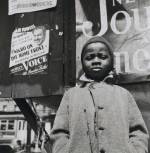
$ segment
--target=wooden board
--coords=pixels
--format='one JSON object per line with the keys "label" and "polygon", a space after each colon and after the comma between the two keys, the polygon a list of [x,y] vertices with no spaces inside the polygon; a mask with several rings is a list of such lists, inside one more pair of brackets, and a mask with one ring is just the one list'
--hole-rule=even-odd
{"label": "wooden board", "polygon": [[[2,0],[0,7],[0,19],[1,19],[0,30],[1,35],[0,38],[0,97],[10,97],[17,98],[32,97],[36,97],[52,95],[62,95],[64,91],[64,86],[70,86],[75,84],[75,40],[74,36],[75,30],[75,20],[74,1],[70,2],[67,0],[64,4],[63,0],[58,0],[55,8],[48,9],[35,12],[25,13],[21,13],[9,16],[8,15],[8,1]],[[37,26],[40,25],[47,25],[50,31],[49,50],[48,61],[49,59],[48,66],[48,74],[27,76],[18,76],[10,75],[9,68],[9,63],[11,40],[12,32],[17,28],[27,27],[33,25],[33,24]]]}

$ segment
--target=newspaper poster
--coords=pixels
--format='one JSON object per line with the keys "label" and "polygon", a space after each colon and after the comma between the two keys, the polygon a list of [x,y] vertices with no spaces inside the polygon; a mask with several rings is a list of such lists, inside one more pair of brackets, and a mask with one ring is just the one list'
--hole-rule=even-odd
{"label": "newspaper poster", "polygon": [[[88,5],[84,1],[76,0],[76,32],[77,30],[76,39],[76,47],[77,73],[77,77],[79,77],[80,73],[81,66],[80,61],[80,56],[83,45],[87,40],[91,38],[96,36],[100,36],[106,38],[112,44],[114,49],[115,63],[115,67],[117,74],[123,78],[124,82],[132,82],[147,81],[149,80],[150,66],[150,51],[149,53],[150,47],[150,0],[110,0],[112,1],[106,0],[97,0],[98,3],[96,3],[89,1]],[[96,9],[94,9],[91,14],[91,9],[87,6],[89,5]]]}
{"label": "newspaper poster", "polygon": [[[36,27],[33,26],[29,27],[25,27],[27,28],[22,29],[18,29],[14,31],[12,35],[11,46],[10,58],[10,62],[9,66],[11,74],[18,75],[28,75],[46,73],[46,71],[48,67],[48,55],[47,55],[49,51],[49,30],[45,30],[47,29],[43,26],[38,26]],[[30,29],[29,31],[27,30],[28,31],[25,30],[24,29]],[[20,30],[23,30],[25,31],[21,32],[20,32]],[[31,29],[32,27],[33,27],[32,31]]]}
{"label": "newspaper poster", "polygon": [[11,15],[18,13],[32,12],[46,9],[55,7],[57,4],[57,0],[31,0],[33,1],[29,0],[9,0],[9,3],[8,14]]}

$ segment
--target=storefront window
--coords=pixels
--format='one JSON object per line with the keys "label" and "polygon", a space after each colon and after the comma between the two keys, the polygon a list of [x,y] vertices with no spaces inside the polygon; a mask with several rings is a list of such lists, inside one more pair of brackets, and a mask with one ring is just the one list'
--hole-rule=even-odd
{"label": "storefront window", "polygon": [[9,130],[14,130],[14,120],[1,120],[0,123],[0,130],[6,130],[4,131]]}
{"label": "storefront window", "polygon": [[2,120],[0,126],[0,130],[6,130],[7,128],[7,120]]}
{"label": "storefront window", "polygon": [[14,130],[14,120],[9,120],[8,123],[8,130]]}

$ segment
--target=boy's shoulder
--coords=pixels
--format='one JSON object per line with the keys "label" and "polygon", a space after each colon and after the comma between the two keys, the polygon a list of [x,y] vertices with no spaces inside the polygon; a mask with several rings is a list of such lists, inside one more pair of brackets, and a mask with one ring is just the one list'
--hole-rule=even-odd
{"label": "boy's shoulder", "polygon": [[67,94],[74,93],[77,89],[78,91],[81,87],[77,85],[76,86],[67,88],[65,91],[65,93],[69,93]]}
{"label": "boy's shoulder", "polygon": [[129,90],[128,90],[125,88],[119,85],[113,85],[116,90],[118,90],[123,93],[128,95],[129,94],[130,94]]}
{"label": "boy's shoulder", "polygon": [[87,86],[81,87],[83,86],[77,85],[75,86],[70,88],[64,93],[66,93],[71,96],[78,95],[82,95],[87,93],[89,87]]}

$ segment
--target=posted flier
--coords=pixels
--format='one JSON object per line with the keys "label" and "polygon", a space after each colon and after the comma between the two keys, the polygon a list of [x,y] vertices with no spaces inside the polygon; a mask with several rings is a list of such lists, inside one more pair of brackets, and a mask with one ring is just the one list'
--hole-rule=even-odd
{"label": "posted flier", "polygon": [[57,4],[57,0],[31,0],[33,1],[29,0],[9,0],[9,6],[8,10],[9,10],[8,14],[11,15],[18,13],[32,12],[46,9],[55,7]]}
{"label": "posted flier", "polygon": [[31,28],[25,28],[31,30],[27,31],[20,32],[20,29],[15,30],[12,35],[11,46],[10,58],[10,62],[9,66],[11,74],[18,75],[25,75],[40,74],[47,73],[48,66],[48,62],[49,44],[49,30],[47,30],[44,26],[40,26],[34,27],[34,25],[32,31]]}

